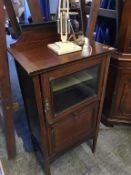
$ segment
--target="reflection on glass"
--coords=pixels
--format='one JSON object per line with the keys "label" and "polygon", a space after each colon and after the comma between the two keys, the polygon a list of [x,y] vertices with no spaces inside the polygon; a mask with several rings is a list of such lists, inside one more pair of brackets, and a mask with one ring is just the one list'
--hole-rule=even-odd
{"label": "reflection on glass", "polygon": [[51,81],[51,86],[53,99],[54,113],[56,114],[66,109],[87,99],[90,97],[94,96],[97,94],[98,82],[99,75],[100,65],[97,65],[90,68],[68,75]]}

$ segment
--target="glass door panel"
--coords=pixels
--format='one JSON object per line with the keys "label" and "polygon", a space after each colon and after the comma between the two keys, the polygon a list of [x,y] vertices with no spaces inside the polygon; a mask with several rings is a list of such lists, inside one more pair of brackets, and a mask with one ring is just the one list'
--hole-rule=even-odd
{"label": "glass door panel", "polygon": [[82,70],[78,72],[73,73],[62,77],[51,81],[51,86],[53,99],[54,113],[57,114],[68,108],[85,100],[89,98],[97,95],[98,84],[100,71],[100,64],[99,64],[92,67]]}

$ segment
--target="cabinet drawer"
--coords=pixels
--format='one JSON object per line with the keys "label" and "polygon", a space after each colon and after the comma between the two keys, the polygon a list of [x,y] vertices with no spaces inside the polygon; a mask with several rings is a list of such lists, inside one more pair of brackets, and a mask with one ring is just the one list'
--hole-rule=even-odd
{"label": "cabinet drawer", "polygon": [[82,108],[72,113],[71,113],[64,119],[52,126],[50,130],[50,142],[51,148],[53,152],[58,152],[69,146],[70,146],[79,141],[83,138],[89,135],[93,134],[95,127],[96,123],[97,107],[97,103],[87,106]]}

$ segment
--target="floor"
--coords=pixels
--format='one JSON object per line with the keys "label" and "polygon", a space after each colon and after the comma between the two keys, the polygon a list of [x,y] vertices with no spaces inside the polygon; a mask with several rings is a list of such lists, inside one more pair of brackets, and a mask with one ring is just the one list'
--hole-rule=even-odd
{"label": "floor", "polygon": [[[131,175],[131,126],[127,125],[117,125],[112,128],[104,127],[106,126],[101,125],[98,140],[97,146],[95,154],[92,154],[88,141],[84,143],[72,150],[68,152],[51,164],[51,169],[52,175],[119,175]],[[44,175],[44,170],[40,166],[36,159],[34,154],[32,151],[32,144],[30,138],[30,134],[28,128],[27,123],[25,119],[26,118],[21,94],[15,68],[13,58],[9,57],[12,90],[13,94],[13,102],[20,102],[20,109],[16,112],[14,116],[15,126],[16,130],[15,130],[17,149],[17,154],[16,158],[12,160],[8,160],[7,157],[6,147],[5,140],[4,121],[1,110],[0,108],[0,159],[2,160],[2,164],[6,175]]]}
{"label": "floor", "polygon": [[[97,148],[95,154],[92,154],[88,141],[84,143],[72,150],[68,152],[51,164],[51,169],[52,175],[119,175],[131,175],[131,127],[126,125],[120,125],[113,128],[107,128],[102,125],[100,130],[98,139]],[[0,158],[2,161],[3,167],[6,175],[44,175],[44,170],[42,169],[37,161],[33,152],[25,152],[25,149],[23,147],[23,142],[21,138],[16,135],[17,151],[17,157],[13,160],[7,160],[7,155],[6,151],[5,142],[4,130],[0,126]]]}

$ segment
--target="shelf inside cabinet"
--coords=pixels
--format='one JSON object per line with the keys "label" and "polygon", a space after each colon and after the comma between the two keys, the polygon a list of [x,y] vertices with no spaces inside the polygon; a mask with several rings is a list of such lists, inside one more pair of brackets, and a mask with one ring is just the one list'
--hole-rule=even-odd
{"label": "shelf inside cabinet", "polygon": [[73,75],[74,76],[69,76],[65,78],[66,77],[60,78],[62,79],[55,80],[55,82],[53,84],[53,92],[54,92],[67,88],[71,86],[77,85],[85,81],[91,80],[93,78],[92,75],[88,74],[89,73],[84,72],[84,74],[82,73],[80,74],[79,72],[79,76],[78,78],[76,74],[75,76]]}

